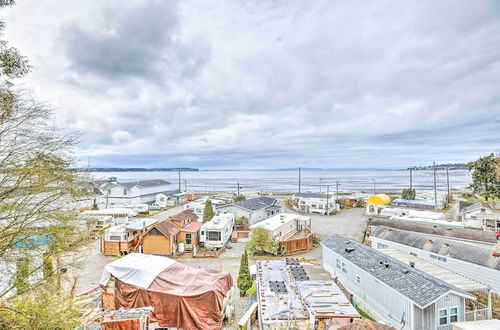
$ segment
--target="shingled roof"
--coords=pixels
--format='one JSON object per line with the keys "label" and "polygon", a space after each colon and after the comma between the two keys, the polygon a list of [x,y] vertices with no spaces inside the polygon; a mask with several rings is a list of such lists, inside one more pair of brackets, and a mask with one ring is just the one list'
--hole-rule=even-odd
{"label": "shingled roof", "polygon": [[442,224],[433,224],[410,221],[390,219],[376,217],[370,221],[370,226],[385,226],[408,231],[417,232],[446,237],[469,240],[495,244],[496,242],[496,237],[495,232],[471,228],[465,228],[453,226],[449,226]]}
{"label": "shingled roof", "polygon": [[150,232],[154,227],[164,235],[168,237],[170,237],[174,236],[180,232],[180,229],[174,224],[169,220],[164,220],[160,222],[159,222],[151,227],[150,228],[146,233],[146,234]]}
{"label": "shingled roof", "polygon": [[277,202],[277,200],[269,197],[258,197],[254,198],[248,199],[235,203],[235,205],[236,205],[251,211],[254,211],[269,207],[273,205]]}
{"label": "shingled roof", "polygon": [[198,217],[194,212],[188,209],[187,210],[183,210],[182,212],[176,214],[169,217],[171,220],[178,221],[182,222],[186,220],[189,222],[195,221]]}
{"label": "shingled roof", "polygon": [[171,183],[161,179],[157,179],[155,180],[144,180],[140,181],[122,182],[118,182],[114,183],[110,182],[105,186],[105,188],[109,187],[111,185],[120,185],[129,189],[135,186],[139,186],[144,188],[162,185],[168,185]]}
{"label": "shingled roof", "polygon": [[472,299],[476,298],[464,291],[441,280],[427,274],[381,252],[348,238],[343,237],[338,235],[334,235],[321,243],[322,246],[333,251],[350,262],[362,269],[367,273],[403,295],[420,307],[425,308],[433,302],[449,292],[452,291],[456,294]]}
{"label": "shingled roof", "polygon": [[500,257],[495,257],[492,250],[465,243],[455,242],[449,242],[445,239],[433,236],[431,237],[427,234],[420,233],[396,229],[388,230],[387,226],[378,226],[371,234],[371,236],[394,242],[448,257],[468,262],[495,269],[500,270]]}
{"label": "shingled roof", "polygon": [[[295,198],[321,198],[326,199],[327,197],[327,195],[326,194],[318,193],[297,193],[292,196]],[[329,196],[330,198],[334,197],[333,194],[330,194]]]}

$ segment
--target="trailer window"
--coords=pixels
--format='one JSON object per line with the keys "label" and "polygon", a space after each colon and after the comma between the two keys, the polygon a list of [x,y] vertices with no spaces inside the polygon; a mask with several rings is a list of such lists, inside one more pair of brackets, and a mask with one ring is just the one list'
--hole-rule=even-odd
{"label": "trailer window", "polygon": [[221,241],[221,232],[217,231],[207,231],[207,240],[210,241]]}

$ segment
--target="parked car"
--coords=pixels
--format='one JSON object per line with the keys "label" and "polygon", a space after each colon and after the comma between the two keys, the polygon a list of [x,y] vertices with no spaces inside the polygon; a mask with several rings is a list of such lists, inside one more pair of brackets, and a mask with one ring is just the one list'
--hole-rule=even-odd
{"label": "parked car", "polygon": [[149,209],[152,210],[164,210],[165,208],[165,206],[158,203],[153,203],[151,204]]}

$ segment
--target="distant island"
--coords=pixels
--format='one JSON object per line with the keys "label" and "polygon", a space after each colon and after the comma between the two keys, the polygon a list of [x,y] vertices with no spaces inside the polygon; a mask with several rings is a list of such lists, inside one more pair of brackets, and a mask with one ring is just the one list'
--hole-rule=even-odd
{"label": "distant island", "polygon": [[80,172],[176,172],[180,170],[181,172],[194,171],[199,171],[199,169],[195,168],[107,168],[100,167],[96,168],[77,168],[76,170]]}
{"label": "distant island", "polygon": [[[436,164],[435,168],[440,170],[445,169],[447,168],[451,170],[456,169],[467,169],[467,164],[461,163],[451,163],[449,164]],[[425,166],[415,166],[407,168],[409,170],[431,170],[434,168],[433,165],[427,165]]]}

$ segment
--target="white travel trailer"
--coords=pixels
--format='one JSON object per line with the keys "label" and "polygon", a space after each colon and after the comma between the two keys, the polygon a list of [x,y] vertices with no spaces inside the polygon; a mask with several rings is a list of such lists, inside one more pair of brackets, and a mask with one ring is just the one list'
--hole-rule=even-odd
{"label": "white travel trailer", "polygon": [[139,214],[148,214],[149,212],[149,205],[147,204],[135,204],[131,205],[125,205],[121,207],[125,208],[130,209]]}
{"label": "white travel trailer", "polygon": [[82,212],[81,214],[83,217],[87,217],[91,216],[95,217],[99,217],[112,216],[112,223],[117,224],[122,224],[127,222],[137,215],[137,214],[133,209],[123,208],[114,208],[95,210],[90,210]]}
{"label": "white travel trailer", "polygon": [[203,225],[200,230],[200,242],[204,244],[205,247],[210,249],[215,248],[222,248],[227,242],[230,238],[232,233],[234,222],[234,216],[231,214],[224,214],[215,216],[209,221],[204,224]]}

